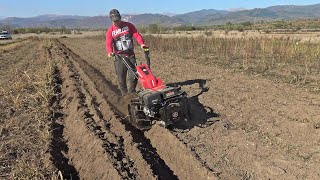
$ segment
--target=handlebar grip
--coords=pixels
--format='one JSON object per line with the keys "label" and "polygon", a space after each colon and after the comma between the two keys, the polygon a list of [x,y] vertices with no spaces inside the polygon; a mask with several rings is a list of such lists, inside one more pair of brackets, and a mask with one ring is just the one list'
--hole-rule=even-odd
{"label": "handlebar grip", "polygon": [[149,47],[145,46],[143,48],[145,52],[150,51]]}
{"label": "handlebar grip", "polygon": [[144,47],[144,52],[146,61],[149,68],[150,68],[150,63],[151,65],[150,60],[150,50],[147,46],[145,49]]}

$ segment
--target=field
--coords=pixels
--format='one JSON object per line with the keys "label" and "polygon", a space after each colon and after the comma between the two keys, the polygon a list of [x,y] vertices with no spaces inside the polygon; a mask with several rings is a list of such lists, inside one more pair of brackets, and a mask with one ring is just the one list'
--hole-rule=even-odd
{"label": "field", "polygon": [[[315,42],[302,42],[292,38],[249,37],[241,38],[207,37],[181,37],[144,36],[151,48],[152,71],[166,83],[178,85],[187,92],[191,106],[192,121],[182,127],[166,129],[156,124],[149,131],[141,132],[128,123],[126,110],[127,100],[120,97],[112,59],[106,58],[104,36],[88,36],[83,37],[24,38],[0,46],[0,136],[1,140],[0,153],[0,177],[6,179],[18,178],[23,179],[37,178],[42,179],[222,179],[320,179],[320,173],[320,75],[320,45]],[[136,52],[138,61],[144,61],[142,52],[137,47]]]}

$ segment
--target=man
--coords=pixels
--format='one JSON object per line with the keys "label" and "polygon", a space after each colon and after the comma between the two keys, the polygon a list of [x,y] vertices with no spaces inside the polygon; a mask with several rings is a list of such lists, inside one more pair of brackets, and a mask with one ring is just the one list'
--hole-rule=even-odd
{"label": "man", "polygon": [[[109,58],[113,56],[113,53],[118,54],[125,57],[130,61],[132,65],[136,65],[136,61],[134,52],[133,39],[134,37],[142,49],[145,47],[144,40],[137,30],[134,25],[128,22],[121,21],[121,16],[118,10],[112,9],[109,14],[112,24],[106,32],[106,48],[107,54]],[[126,80],[127,76],[128,69],[127,68],[122,61],[122,60],[116,57],[114,62],[116,74],[118,78],[119,87],[122,97],[128,94],[134,93],[137,84],[137,80],[132,72],[129,71],[129,88],[127,88]]]}

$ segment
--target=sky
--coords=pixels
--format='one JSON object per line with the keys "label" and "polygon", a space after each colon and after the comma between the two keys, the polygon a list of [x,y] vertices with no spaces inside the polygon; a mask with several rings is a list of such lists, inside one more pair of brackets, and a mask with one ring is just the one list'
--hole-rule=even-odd
{"label": "sky", "polygon": [[241,8],[249,9],[258,8],[263,8],[276,5],[306,5],[319,4],[320,0],[152,0],[97,0],[0,0],[0,18],[7,17],[32,17],[45,14],[74,15],[87,16],[108,15],[109,11],[114,8],[118,9],[123,14],[162,13],[169,13],[180,14],[203,9],[208,9],[227,10]]}

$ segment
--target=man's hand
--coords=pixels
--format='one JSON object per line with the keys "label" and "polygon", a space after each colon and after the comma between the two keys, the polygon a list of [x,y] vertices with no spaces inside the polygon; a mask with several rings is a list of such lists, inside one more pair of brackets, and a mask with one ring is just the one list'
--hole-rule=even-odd
{"label": "man's hand", "polygon": [[149,52],[149,47],[144,44],[142,44],[141,47],[145,52]]}
{"label": "man's hand", "polygon": [[111,52],[107,54],[108,58],[110,58],[114,56],[114,54],[115,53]]}

